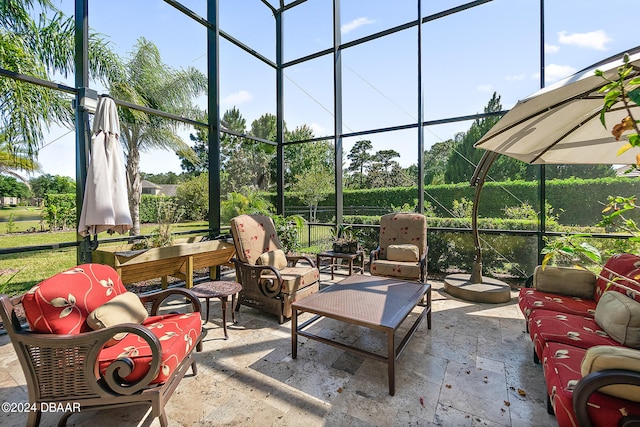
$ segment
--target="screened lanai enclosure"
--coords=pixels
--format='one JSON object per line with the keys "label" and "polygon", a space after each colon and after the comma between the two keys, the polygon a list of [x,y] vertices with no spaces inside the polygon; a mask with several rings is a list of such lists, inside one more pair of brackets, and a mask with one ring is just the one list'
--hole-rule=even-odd
{"label": "screened lanai enclosure", "polygon": [[[130,202],[135,232],[142,235],[140,224],[149,221],[148,183],[173,175],[176,180],[159,183],[178,186],[176,199],[184,220],[202,221],[197,232],[215,237],[227,234],[231,216],[271,203],[271,214],[303,216],[302,250],[313,254],[330,246],[335,225],[348,224],[366,249],[375,249],[379,216],[393,211],[418,211],[428,216],[429,271],[470,271],[475,254],[470,222],[475,189],[469,184],[483,151],[472,147],[517,101],[602,59],[639,45],[638,37],[618,16],[635,5],[629,0],[596,1],[492,0],[461,1],[387,0],[175,0],[115,1],[53,0],[53,8],[34,7],[30,12],[54,19],[55,14],[74,19],[75,56],[65,58],[66,46],[59,46],[62,63],[43,60],[43,69],[0,58],[3,105],[1,129],[10,143],[35,155],[47,175],[76,174],[75,212],[81,211],[95,104],[100,95],[109,95],[119,107]],[[623,235],[611,240],[611,228],[597,226],[608,196],[638,194],[637,178],[615,176],[618,168],[607,165],[530,165],[500,156],[489,171],[477,211],[486,273],[524,279],[538,263],[544,237],[570,232],[589,232],[589,241],[607,251],[631,248]],[[73,116],[48,114],[26,123],[11,92],[28,86],[73,105]],[[90,259],[93,248],[115,241],[113,236],[102,234],[94,240],[80,236],[51,244],[4,247],[2,256],[78,247],[78,262]]]}

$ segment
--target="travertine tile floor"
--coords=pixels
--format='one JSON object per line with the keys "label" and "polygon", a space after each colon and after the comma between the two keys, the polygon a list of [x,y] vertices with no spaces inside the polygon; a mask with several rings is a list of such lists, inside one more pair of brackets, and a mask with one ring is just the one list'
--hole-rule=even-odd
{"label": "travertine tile floor", "polygon": [[[211,302],[211,321],[204,326],[208,329],[203,352],[195,354],[199,365],[198,375],[185,377],[165,408],[171,426],[353,426],[555,426],[555,418],[547,414],[544,380],[541,366],[532,362],[532,346],[517,304],[517,293],[513,291],[510,303],[495,305],[470,303],[450,297],[442,289],[442,283],[430,280],[433,290],[433,325],[430,331],[424,321],[397,362],[396,370],[396,396],[388,395],[386,364],[354,355],[301,337],[296,361],[291,358],[290,322],[278,325],[275,317],[246,307],[241,308],[237,325],[229,325],[229,340],[224,340],[219,315],[219,302]],[[146,416],[148,408],[140,406],[114,410],[74,414],[67,425],[98,427],[105,426],[158,426],[159,422]],[[0,402],[24,402],[28,399],[25,381],[8,337],[0,335]],[[376,332],[323,319],[315,327],[349,342],[385,352],[384,337]],[[27,415],[3,413],[0,417],[1,426],[24,426]],[[41,426],[56,425],[59,414],[44,413]],[[330,284],[328,275],[322,274],[322,284]]]}

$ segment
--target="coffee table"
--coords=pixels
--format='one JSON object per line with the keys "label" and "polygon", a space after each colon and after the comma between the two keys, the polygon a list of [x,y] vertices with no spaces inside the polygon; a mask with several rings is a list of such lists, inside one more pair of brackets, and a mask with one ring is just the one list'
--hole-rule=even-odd
{"label": "coffee table", "polygon": [[[375,276],[354,275],[336,284],[327,287],[318,292],[292,304],[292,358],[297,359],[297,343],[299,335],[369,358],[387,363],[388,371],[389,395],[395,395],[395,365],[396,361],[425,317],[427,318],[428,329],[431,329],[431,285],[418,282]],[[303,330],[323,317],[329,318],[387,333],[387,355],[382,355],[319,336]],[[411,312],[426,297],[423,310],[396,347],[395,333]],[[298,326],[298,315],[305,312],[316,315]]]}

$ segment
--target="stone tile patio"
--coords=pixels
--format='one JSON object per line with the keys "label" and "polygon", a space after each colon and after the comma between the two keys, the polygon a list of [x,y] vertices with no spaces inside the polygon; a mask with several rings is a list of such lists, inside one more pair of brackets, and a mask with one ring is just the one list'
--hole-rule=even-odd
{"label": "stone tile patio", "polygon": [[[241,308],[237,325],[229,325],[229,340],[223,340],[219,301],[211,302],[211,321],[204,326],[208,329],[203,352],[197,353],[198,375],[184,378],[166,407],[170,426],[211,426],[215,425],[250,426],[400,426],[404,425],[447,426],[555,426],[555,418],[547,414],[545,388],[541,366],[532,362],[532,346],[517,304],[517,292],[512,292],[511,302],[497,305],[469,303],[448,296],[442,289],[443,283],[429,280],[433,287],[433,328],[428,330],[425,322],[420,326],[396,365],[396,396],[388,395],[386,365],[301,337],[297,360],[291,358],[290,322],[278,326],[276,318],[246,307]],[[159,426],[158,419],[149,419],[147,407],[136,406],[114,410],[74,414],[69,420],[68,426]],[[27,402],[25,380],[8,337],[0,335],[0,402]],[[343,341],[385,352],[384,336],[380,333],[330,320],[322,320],[313,326],[319,333],[340,337]],[[27,414],[5,414],[0,422],[1,426],[24,426]],[[56,425],[59,414],[44,413],[41,426]],[[329,276],[322,273],[322,284],[330,284]]]}

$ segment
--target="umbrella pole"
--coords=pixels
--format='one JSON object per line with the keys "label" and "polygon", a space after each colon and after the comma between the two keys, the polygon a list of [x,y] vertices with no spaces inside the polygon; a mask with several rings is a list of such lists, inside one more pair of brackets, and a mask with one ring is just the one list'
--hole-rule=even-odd
{"label": "umbrella pole", "polygon": [[486,151],[477,166],[470,182],[471,186],[476,187],[473,204],[472,217],[472,231],[475,249],[474,262],[471,275],[455,274],[445,277],[443,289],[453,296],[466,300],[475,302],[500,303],[509,301],[511,297],[511,291],[509,285],[499,280],[482,276],[482,254],[478,226],[478,210],[480,194],[490,168],[498,156],[497,152]]}

